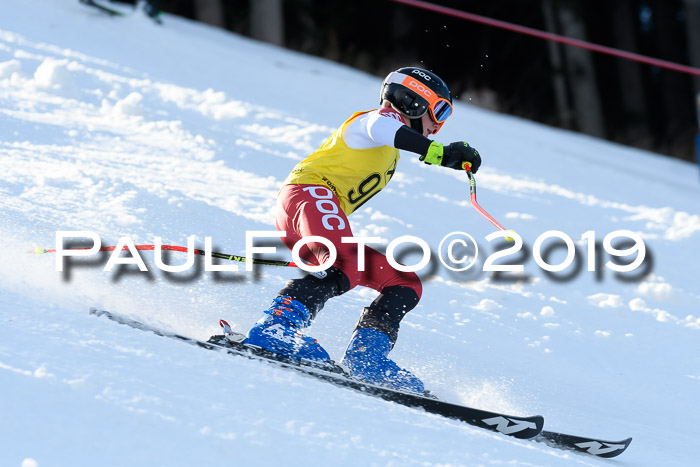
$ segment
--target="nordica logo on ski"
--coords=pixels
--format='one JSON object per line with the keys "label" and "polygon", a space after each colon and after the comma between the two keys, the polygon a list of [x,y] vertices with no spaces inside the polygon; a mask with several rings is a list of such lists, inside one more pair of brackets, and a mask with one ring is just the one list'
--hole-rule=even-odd
{"label": "nordica logo on ski", "polygon": [[591,441],[589,442],[584,442],[575,444],[575,446],[581,449],[590,454],[599,456],[601,455],[608,454],[617,450],[624,449],[626,448],[626,445],[602,443],[597,441]]}
{"label": "nordica logo on ski", "polygon": [[537,429],[537,425],[531,421],[514,420],[501,416],[481,420],[484,424],[491,426],[494,426],[497,431],[507,435],[511,435],[529,429]]}

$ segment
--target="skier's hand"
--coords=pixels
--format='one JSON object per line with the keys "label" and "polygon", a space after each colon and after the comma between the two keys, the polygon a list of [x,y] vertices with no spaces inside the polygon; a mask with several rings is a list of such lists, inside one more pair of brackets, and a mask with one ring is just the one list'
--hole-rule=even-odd
{"label": "skier's hand", "polygon": [[450,144],[446,147],[436,142],[432,142],[426,155],[420,157],[419,159],[427,164],[439,165],[458,170],[465,170],[465,166],[470,167],[473,173],[477,172],[481,164],[481,158],[477,150],[468,145],[466,142],[455,142]]}

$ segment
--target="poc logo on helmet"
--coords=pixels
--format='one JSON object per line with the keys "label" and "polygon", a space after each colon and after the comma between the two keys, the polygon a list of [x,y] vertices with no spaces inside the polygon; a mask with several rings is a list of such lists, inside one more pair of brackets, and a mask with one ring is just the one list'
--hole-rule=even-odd
{"label": "poc logo on helmet", "polygon": [[433,95],[432,91],[420,83],[414,80],[411,80],[408,84],[409,87],[412,88],[422,94],[429,98],[431,98]]}
{"label": "poc logo on helmet", "polygon": [[412,71],[412,74],[417,74],[425,79],[429,81],[431,81],[431,77],[426,74],[420,70],[417,69]]}

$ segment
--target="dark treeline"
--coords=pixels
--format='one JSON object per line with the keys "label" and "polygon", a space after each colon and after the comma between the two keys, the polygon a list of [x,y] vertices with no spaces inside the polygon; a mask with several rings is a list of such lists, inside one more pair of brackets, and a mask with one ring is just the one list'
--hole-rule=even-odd
{"label": "dark treeline", "polygon": [[[558,44],[382,0],[160,0],[164,11],[206,22],[242,34],[343,63],[380,76],[401,65],[419,65],[434,71],[447,81],[458,99],[484,107],[688,160],[696,160],[695,137],[699,130],[695,96],[700,92],[700,78]],[[436,4],[674,62],[700,67],[700,0],[445,0],[433,0]]]}

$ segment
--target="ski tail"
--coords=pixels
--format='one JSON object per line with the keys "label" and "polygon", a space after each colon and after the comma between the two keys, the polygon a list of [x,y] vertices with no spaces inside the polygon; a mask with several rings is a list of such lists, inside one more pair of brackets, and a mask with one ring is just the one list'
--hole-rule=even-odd
{"label": "ski tail", "polygon": [[632,441],[632,437],[619,441],[606,441],[594,438],[583,437],[548,431],[542,431],[534,440],[539,441],[554,447],[573,450],[579,452],[605,458],[610,458],[615,457],[623,453],[629,446]]}

